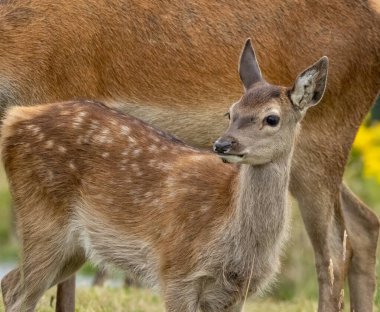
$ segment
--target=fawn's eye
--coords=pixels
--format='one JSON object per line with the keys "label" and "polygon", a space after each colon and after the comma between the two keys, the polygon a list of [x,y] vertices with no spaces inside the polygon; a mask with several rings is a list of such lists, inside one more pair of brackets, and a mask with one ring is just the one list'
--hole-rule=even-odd
{"label": "fawn's eye", "polygon": [[277,126],[280,120],[280,117],[276,115],[270,115],[266,117],[265,116],[264,122],[268,125],[272,127],[273,127]]}
{"label": "fawn's eye", "polygon": [[229,121],[230,119],[230,113],[228,112],[224,114],[225,117],[226,115]]}

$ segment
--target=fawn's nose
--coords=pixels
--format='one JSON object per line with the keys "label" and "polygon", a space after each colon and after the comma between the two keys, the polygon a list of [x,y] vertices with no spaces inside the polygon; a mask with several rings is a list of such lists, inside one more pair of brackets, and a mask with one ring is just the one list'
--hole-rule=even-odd
{"label": "fawn's nose", "polygon": [[213,148],[214,152],[220,153],[224,153],[230,150],[234,141],[232,138],[219,138],[218,140],[214,142]]}

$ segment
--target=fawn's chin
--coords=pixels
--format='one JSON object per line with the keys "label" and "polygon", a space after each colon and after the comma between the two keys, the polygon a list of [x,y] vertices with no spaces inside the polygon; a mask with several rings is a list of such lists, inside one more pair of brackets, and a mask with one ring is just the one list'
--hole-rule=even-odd
{"label": "fawn's chin", "polygon": [[244,155],[240,155],[222,154],[218,154],[218,156],[224,161],[222,162],[229,163],[239,163],[243,162],[244,158]]}
{"label": "fawn's chin", "polygon": [[239,163],[246,164],[253,166],[262,166],[271,163],[272,161],[271,159],[263,158],[252,156],[246,155],[246,157]]}

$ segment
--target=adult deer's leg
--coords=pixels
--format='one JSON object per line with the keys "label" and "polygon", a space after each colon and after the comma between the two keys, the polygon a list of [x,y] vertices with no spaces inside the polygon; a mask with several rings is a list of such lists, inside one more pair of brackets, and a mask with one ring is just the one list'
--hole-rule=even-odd
{"label": "adult deer's leg", "polygon": [[349,188],[343,184],[341,188],[341,194],[342,206],[348,232],[350,243],[352,247],[352,252],[351,261],[348,272],[348,276],[350,292],[351,311],[372,311],[372,306],[376,284],[376,252],[379,233],[379,220],[375,214],[351,192]]}
{"label": "adult deer's leg", "polygon": [[[350,250],[349,247],[345,252],[343,247],[345,232],[345,225],[340,205],[340,187],[345,161],[338,155],[332,158],[327,145],[323,150],[323,154],[319,152],[321,148],[315,145],[319,142],[312,141],[310,135],[306,139],[306,134],[302,131],[293,160],[290,187],[291,192],[297,199],[303,220],[314,250],[315,261],[319,285],[319,312],[334,312],[342,310],[342,292]],[[336,152],[329,150],[333,154]]]}
{"label": "adult deer's leg", "polygon": [[57,292],[56,311],[61,312],[75,312],[75,272],[84,264],[85,260],[85,256],[84,251],[80,249],[75,255],[69,258],[67,262],[62,265],[62,268],[57,275],[52,285],[59,283],[57,286]]}
{"label": "adult deer's leg", "polygon": [[76,289],[75,282],[75,274],[70,277],[57,285],[57,295],[56,308],[56,312],[74,312],[75,310],[75,287]]}
{"label": "adult deer's leg", "polygon": [[[325,102],[306,117],[297,143],[292,164],[290,187],[292,194],[297,198],[303,219],[314,249],[319,285],[319,311],[337,311],[340,300],[340,294],[347,268],[350,282],[351,302],[356,311],[372,311],[375,268],[374,264],[379,223],[377,217],[351,193],[348,188],[342,185],[342,178],[349,152],[357,129],[370,107],[353,105],[352,100],[356,96],[361,103],[370,103],[375,95],[368,94],[358,98],[358,91],[354,88],[346,94],[346,98],[333,98],[327,93]],[[348,240],[344,240],[346,227],[348,235]],[[345,253],[343,246],[346,241],[346,248]]]}
{"label": "adult deer's leg", "polygon": [[[62,282],[57,285],[57,297],[56,312],[75,312],[75,274],[68,279]],[[98,270],[95,277],[93,285],[96,286],[103,286],[104,283],[108,275],[106,270]],[[128,286],[132,285],[137,286],[136,282],[128,278],[128,275],[125,280],[125,285]]]}

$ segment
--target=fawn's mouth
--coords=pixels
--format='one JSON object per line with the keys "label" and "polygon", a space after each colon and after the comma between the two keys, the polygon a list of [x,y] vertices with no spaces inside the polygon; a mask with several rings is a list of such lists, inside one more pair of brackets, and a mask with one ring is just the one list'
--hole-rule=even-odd
{"label": "fawn's mouth", "polygon": [[238,163],[242,161],[244,159],[245,155],[243,154],[235,154],[221,153],[217,153],[217,155],[224,161],[222,162],[229,163]]}

